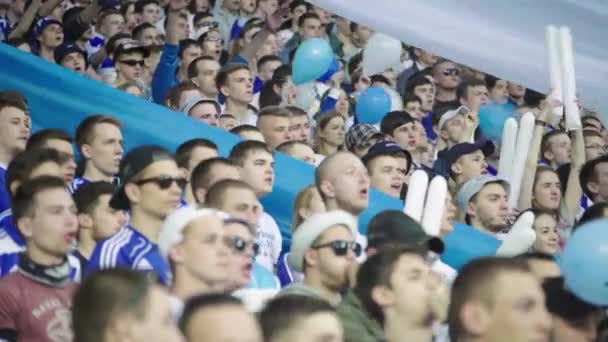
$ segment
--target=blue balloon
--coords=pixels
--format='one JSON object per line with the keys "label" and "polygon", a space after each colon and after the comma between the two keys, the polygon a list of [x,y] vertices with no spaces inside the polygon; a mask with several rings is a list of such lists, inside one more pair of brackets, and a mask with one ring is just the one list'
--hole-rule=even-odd
{"label": "blue balloon", "polygon": [[292,77],[295,84],[297,85],[315,80],[322,76],[329,70],[333,60],[335,58],[331,47],[327,41],[319,38],[313,38],[305,41],[298,47],[294,56],[292,71]]}
{"label": "blue balloon", "polygon": [[493,104],[481,106],[479,113],[479,126],[484,137],[498,143],[501,141],[504,124],[508,118],[513,116],[512,106]]}
{"label": "blue balloon", "polygon": [[319,78],[316,80],[319,82],[325,82],[331,79],[331,78],[334,74],[340,70],[340,66],[338,61],[336,57],[334,56],[327,72]]}
{"label": "blue balloon", "polygon": [[382,119],[391,109],[391,100],[389,95],[383,88],[371,87],[363,91],[358,98],[356,104],[356,113],[358,118],[358,122],[362,124],[376,124],[380,123]]}
{"label": "blue balloon", "polygon": [[576,230],[567,242],[564,251],[561,256],[561,268],[565,281],[565,285],[571,292],[584,301],[597,305],[604,306],[608,305],[608,219],[600,219],[584,224]]}

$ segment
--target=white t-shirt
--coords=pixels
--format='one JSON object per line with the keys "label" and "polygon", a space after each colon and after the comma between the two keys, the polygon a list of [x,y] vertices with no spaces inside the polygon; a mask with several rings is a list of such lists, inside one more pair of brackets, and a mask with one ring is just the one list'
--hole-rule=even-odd
{"label": "white t-shirt", "polygon": [[172,319],[177,322],[181,319],[181,317],[184,309],[185,303],[179,298],[173,295],[169,295],[170,312]]}
{"label": "white t-shirt", "polygon": [[457,271],[455,269],[448,265],[444,263],[439,259],[438,259],[433,263],[432,268],[432,270],[438,274],[443,277],[443,278],[447,283],[450,287],[457,275]]}
{"label": "white t-shirt", "polygon": [[268,213],[264,211],[258,222],[257,235],[256,239],[260,247],[260,251],[256,259],[257,262],[269,270],[274,273],[274,266],[278,261],[282,248],[282,237],[278,226],[275,220]]}
{"label": "white t-shirt", "polygon": [[280,289],[253,289],[245,288],[244,289],[240,289],[232,293],[233,297],[240,298],[248,312],[256,313],[262,310],[267,302],[276,296]]}

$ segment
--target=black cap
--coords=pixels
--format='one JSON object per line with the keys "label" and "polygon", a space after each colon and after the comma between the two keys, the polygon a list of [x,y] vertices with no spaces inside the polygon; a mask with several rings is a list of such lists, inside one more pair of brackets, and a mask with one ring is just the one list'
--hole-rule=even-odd
{"label": "black cap", "polygon": [[599,164],[608,162],[608,154],[607,154],[586,162],[581,169],[579,176],[579,180],[582,188],[586,196],[591,199],[593,194],[590,191],[587,185],[589,181],[593,176],[595,167]]}
{"label": "black cap", "polygon": [[150,165],[156,162],[166,160],[174,160],[173,155],[168,151],[160,146],[152,145],[144,145],[132,149],[122,160],[120,166],[119,177],[121,181],[121,185],[117,188],[110,201],[110,206],[115,209],[127,210],[130,209],[130,205],[129,200],[125,193],[124,188],[125,184],[129,183],[132,179]]}
{"label": "black cap", "polygon": [[435,173],[442,175],[447,178],[450,174],[451,166],[462,156],[480,150],[486,157],[494,153],[495,147],[493,143],[489,140],[484,140],[473,143],[462,143],[452,146],[452,148],[443,150],[438,153],[438,157],[434,169]]}
{"label": "black cap", "polygon": [[566,288],[563,277],[556,277],[552,278],[546,278],[543,282],[543,287],[546,298],[546,306],[549,312],[569,322],[578,321],[593,313],[598,312],[600,308],[582,300],[577,297]]}
{"label": "black cap", "polygon": [[54,56],[56,63],[60,64],[62,62],[63,58],[67,56],[68,54],[76,52],[81,54],[84,57],[85,61],[85,65],[87,62],[87,53],[81,49],[74,43],[64,43],[58,47],[54,50]]}
{"label": "black cap", "polygon": [[406,173],[411,169],[412,159],[411,155],[408,151],[404,150],[396,143],[392,141],[383,141],[377,143],[371,147],[368,151],[362,158],[363,163],[367,166],[368,162],[372,159],[378,156],[388,154],[402,154],[407,161],[407,168]]}
{"label": "black cap", "polygon": [[114,53],[114,60],[117,61],[120,55],[134,52],[138,52],[142,53],[143,57],[146,58],[149,56],[149,50],[138,42],[132,39],[130,39],[120,44],[115,48]]}
{"label": "black cap", "polygon": [[367,232],[368,247],[378,248],[385,244],[392,243],[407,245],[423,245],[429,250],[439,254],[443,253],[445,247],[443,242],[440,238],[427,235],[420,224],[410,217],[402,212],[397,210],[388,210],[380,213],[373,217],[368,225],[368,234]]}

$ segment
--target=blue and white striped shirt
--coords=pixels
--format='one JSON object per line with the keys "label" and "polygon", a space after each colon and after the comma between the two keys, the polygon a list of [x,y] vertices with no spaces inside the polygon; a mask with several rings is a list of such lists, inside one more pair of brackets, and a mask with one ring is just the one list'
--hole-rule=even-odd
{"label": "blue and white striped shirt", "polygon": [[96,246],[90,258],[86,268],[86,275],[91,274],[98,270],[116,268],[128,268],[134,270],[154,272],[158,277],[161,283],[168,285],[168,266],[159,251],[158,246],[151,241],[132,226],[128,225],[120,229],[117,233],[110,237],[99,242]]}
{"label": "blue and white striped shirt", "polygon": [[[12,209],[8,209],[1,213],[0,214],[0,241],[7,239],[11,240],[13,242],[18,246],[25,247],[25,242],[22,237],[18,231],[18,229],[14,223],[12,217]],[[2,244],[0,242],[0,253],[6,252],[1,248]]]}

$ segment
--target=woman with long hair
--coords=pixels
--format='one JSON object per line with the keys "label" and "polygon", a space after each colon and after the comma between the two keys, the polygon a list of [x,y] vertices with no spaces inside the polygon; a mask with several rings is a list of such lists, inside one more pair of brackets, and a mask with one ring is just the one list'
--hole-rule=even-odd
{"label": "woman with long hair", "polygon": [[328,156],[344,149],[345,135],[345,119],[343,115],[336,111],[330,111],[317,114],[316,118],[316,133],[315,137],[316,141],[315,152],[324,156]]}

